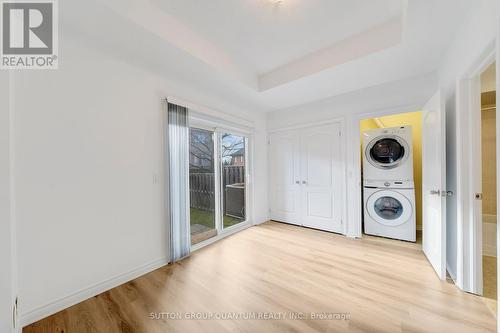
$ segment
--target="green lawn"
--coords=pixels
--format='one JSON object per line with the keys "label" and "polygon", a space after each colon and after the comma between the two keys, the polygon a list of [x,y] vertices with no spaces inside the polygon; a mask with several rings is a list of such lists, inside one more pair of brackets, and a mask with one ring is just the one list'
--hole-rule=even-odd
{"label": "green lawn", "polygon": [[[205,211],[195,208],[190,208],[190,217],[191,225],[198,224],[206,226],[210,228],[215,228],[214,214],[213,212]],[[223,220],[224,228],[226,228],[239,223],[243,222],[243,220],[228,216],[224,216]]]}
{"label": "green lawn", "polygon": [[229,226],[235,225],[244,221],[243,219],[240,219],[233,217],[225,215],[223,218],[223,222],[224,228],[231,227]]}

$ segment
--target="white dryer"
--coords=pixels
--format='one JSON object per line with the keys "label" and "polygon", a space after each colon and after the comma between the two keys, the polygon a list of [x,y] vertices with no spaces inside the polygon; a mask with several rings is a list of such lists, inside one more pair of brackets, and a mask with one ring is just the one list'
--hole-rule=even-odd
{"label": "white dryer", "polygon": [[376,129],[363,132],[363,179],[372,180],[390,180],[413,181],[413,154],[411,126],[402,126],[400,127]]}
{"label": "white dryer", "polygon": [[416,241],[415,193],[413,182],[391,181],[364,181],[364,230],[366,234],[385,237],[414,242]]}

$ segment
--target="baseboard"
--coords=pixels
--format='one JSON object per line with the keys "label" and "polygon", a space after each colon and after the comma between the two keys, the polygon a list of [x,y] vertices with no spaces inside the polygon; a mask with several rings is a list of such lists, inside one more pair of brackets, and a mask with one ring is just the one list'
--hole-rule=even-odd
{"label": "baseboard", "polygon": [[30,324],[42,319],[83,301],[141,276],[168,264],[168,258],[161,258],[150,263],[143,265],[132,270],[103,281],[61,298],[23,314],[20,317],[20,327],[24,327]]}
{"label": "baseboard", "polygon": [[259,225],[267,222],[270,221],[270,218],[265,218],[265,219],[258,221],[254,221],[253,225]]}

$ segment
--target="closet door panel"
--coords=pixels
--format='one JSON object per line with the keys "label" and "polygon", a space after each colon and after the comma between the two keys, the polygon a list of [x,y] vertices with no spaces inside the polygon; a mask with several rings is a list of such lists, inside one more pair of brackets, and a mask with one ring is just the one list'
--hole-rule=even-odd
{"label": "closet door panel", "polygon": [[270,174],[270,194],[271,218],[275,220],[294,224],[301,225],[300,217],[301,203],[300,189],[299,136],[297,131],[293,132],[283,132],[275,133],[270,136],[269,158]]}
{"label": "closet door panel", "polygon": [[334,124],[306,129],[302,131],[300,143],[301,159],[301,198],[303,208],[301,218],[303,226],[329,231],[338,232],[342,232],[342,176],[343,162],[341,152],[340,123],[334,123]]}

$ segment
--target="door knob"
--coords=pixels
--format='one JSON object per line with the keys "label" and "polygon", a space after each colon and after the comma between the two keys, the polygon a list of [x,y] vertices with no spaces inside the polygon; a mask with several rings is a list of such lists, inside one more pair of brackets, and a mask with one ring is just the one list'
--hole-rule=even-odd
{"label": "door knob", "polygon": [[307,184],[307,182],[303,180],[302,183],[303,184]]}
{"label": "door knob", "polygon": [[478,200],[482,200],[483,196],[483,194],[481,193],[476,193],[475,195],[475,199]]}
{"label": "door knob", "polygon": [[298,180],[294,182],[297,184],[300,184],[300,181]]}

